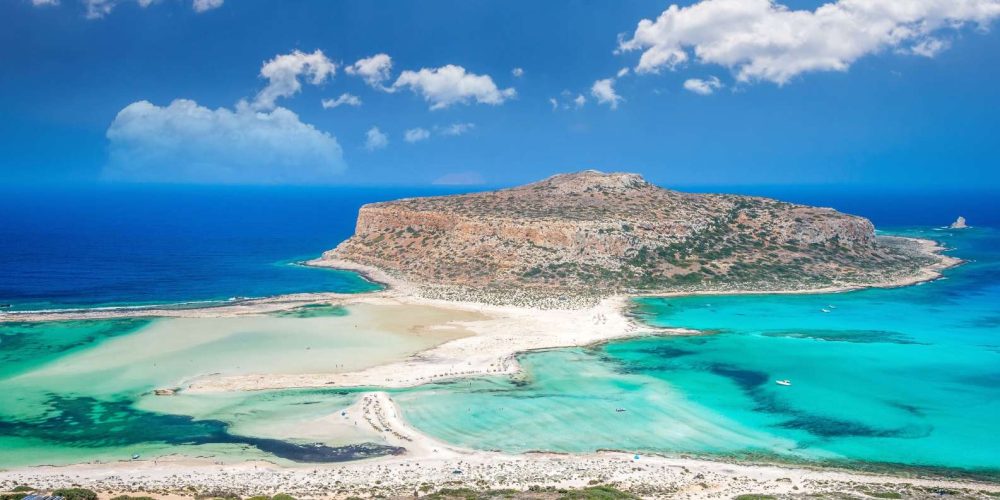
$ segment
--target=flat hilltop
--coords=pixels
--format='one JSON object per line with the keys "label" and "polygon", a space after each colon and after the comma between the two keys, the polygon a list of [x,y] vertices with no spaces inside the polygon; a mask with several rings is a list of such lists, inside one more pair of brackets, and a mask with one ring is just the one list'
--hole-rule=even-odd
{"label": "flat hilltop", "polygon": [[526,185],[493,191],[449,196],[411,198],[365,205],[360,209],[355,234],[320,259],[369,266],[439,295],[447,295],[457,287],[464,293],[577,295],[652,294],[709,291],[793,291],[894,284],[928,278],[927,268],[948,266],[930,242],[877,235],[871,221],[828,208],[805,206],[762,197],[686,193],[655,186],[636,174],[589,171],[557,175]]}

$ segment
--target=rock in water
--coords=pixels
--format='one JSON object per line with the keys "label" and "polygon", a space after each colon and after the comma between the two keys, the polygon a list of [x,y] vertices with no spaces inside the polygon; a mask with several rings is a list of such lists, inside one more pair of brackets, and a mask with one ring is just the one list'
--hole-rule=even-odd
{"label": "rock in water", "polygon": [[960,215],[949,227],[952,229],[964,229],[968,227],[966,223],[966,219]]}
{"label": "rock in water", "polygon": [[588,171],[553,176],[532,184],[494,191],[448,196],[413,198],[364,205],[360,210],[354,235],[322,258],[373,266],[424,288],[446,286],[473,289],[581,295],[708,289],[715,290],[773,290],[875,282],[894,274],[906,274],[918,266],[919,257],[905,248],[907,239],[877,237],[871,221],[830,209],[804,206],[761,197],[684,193],[657,187],[636,174]]}

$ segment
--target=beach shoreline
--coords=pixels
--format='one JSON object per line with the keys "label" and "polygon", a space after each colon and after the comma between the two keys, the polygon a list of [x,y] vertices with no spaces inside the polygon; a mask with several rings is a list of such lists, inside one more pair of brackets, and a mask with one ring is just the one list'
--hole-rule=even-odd
{"label": "beach shoreline", "polygon": [[[280,465],[268,462],[244,462],[223,465],[188,457],[158,457],[152,465],[145,461],[26,467],[0,471],[0,490],[21,483],[45,488],[78,484],[109,493],[140,492],[157,496],[192,496],[194,490],[233,491],[245,495],[287,492],[301,496],[410,495],[423,484],[506,487],[524,490],[532,486],[581,487],[596,483],[616,485],[646,496],[681,496],[689,498],[717,498],[751,493],[790,494],[855,491],[859,488],[931,488],[1000,493],[999,483],[939,477],[917,478],[895,473],[878,474],[850,471],[832,467],[759,464],[679,456],[644,456],[637,462],[631,454],[608,451],[580,454],[538,452],[515,454],[463,449],[436,440],[409,425],[386,392],[370,392],[361,396],[366,418],[387,443],[408,449],[404,455],[341,463]],[[196,377],[184,383],[181,392],[214,393],[302,388],[368,387],[397,388],[468,377],[514,375],[520,371],[517,356],[532,351],[599,344],[640,335],[703,335],[695,330],[660,328],[639,324],[628,311],[629,296],[605,297],[595,305],[564,309],[536,308],[420,297],[415,286],[378,269],[344,261],[311,261],[305,264],[351,270],[386,286],[384,290],[360,294],[298,294],[256,299],[199,309],[90,310],[5,314],[0,321],[39,321],[133,317],[228,317],[272,314],[319,302],[346,307],[363,303],[389,307],[432,307],[478,314],[480,319],[443,322],[440,327],[461,327],[472,333],[401,360],[346,373],[266,374]],[[961,260],[941,254],[945,249],[931,240],[916,240],[922,250],[937,260],[907,279],[883,283],[806,290],[681,292],[654,296],[835,293],[863,288],[907,286],[939,278],[942,270],[959,264]]]}
{"label": "beach shoreline", "polygon": [[329,464],[303,463],[284,466],[265,461],[249,461],[222,465],[208,457],[196,458],[172,455],[140,460],[58,466],[40,466],[0,470],[0,491],[26,484],[42,490],[71,486],[90,488],[109,498],[121,494],[139,494],[163,498],[183,498],[201,495],[217,496],[222,492],[243,497],[284,493],[303,498],[343,498],[355,496],[411,496],[418,492],[429,493],[442,488],[509,489],[520,491],[610,485],[644,497],[727,498],[746,494],[793,495],[837,493],[863,495],[873,492],[895,492],[908,496],[932,495],[947,491],[971,497],[989,498],[1000,493],[1000,483],[980,480],[919,475],[862,472],[833,467],[746,462],[679,455],[642,455],[613,451],[574,454],[542,452],[515,454],[465,449],[444,443],[415,430],[404,420],[394,401],[385,392],[368,392],[359,399],[365,421],[390,444],[408,449],[403,455]]}

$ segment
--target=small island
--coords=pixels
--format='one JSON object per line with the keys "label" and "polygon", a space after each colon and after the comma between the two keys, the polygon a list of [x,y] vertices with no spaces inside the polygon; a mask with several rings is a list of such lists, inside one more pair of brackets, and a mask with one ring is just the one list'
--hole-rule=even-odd
{"label": "small island", "polygon": [[931,241],[877,235],[870,220],[829,209],[798,205],[767,198],[735,195],[685,193],[656,187],[637,174],[590,171],[558,175],[520,187],[462,195],[404,199],[366,205],[360,209],[355,234],[313,264],[353,269],[376,268],[378,273],[409,284],[411,289],[426,297],[536,306],[561,305],[573,300],[594,303],[609,296],[702,293],[825,291],[871,286],[898,286],[928,279],[955,261],[937,254],[939,248]]}

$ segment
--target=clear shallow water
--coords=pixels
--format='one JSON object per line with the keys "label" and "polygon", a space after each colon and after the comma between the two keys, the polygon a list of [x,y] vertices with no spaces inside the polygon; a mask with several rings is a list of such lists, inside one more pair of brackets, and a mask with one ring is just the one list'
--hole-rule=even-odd
{"label": "clear shallow water", "polygon": [[[521,385],[502,381],[477,381],[426,388],[398,395],[406,416],[420,429],[445,440],[482,449],[588,451],[602,448],[737,455],[772,454],[795,460],[870,462],[989,471],[1000,471],[1000,280],[1000,233],[989,228],[960,232],[926,232],[956,248],[955,254],[973,261],[947,273],[947,279],[908,288],[816,295],[718,296],[636,300],[635,314],[650,324],[716,331],[712,335],[675,338],[644,338],[608,344],[591,350],[562,350],[522,356],[528,377]],[[777,386],[775,379],[792,379],[792,387]]]}

